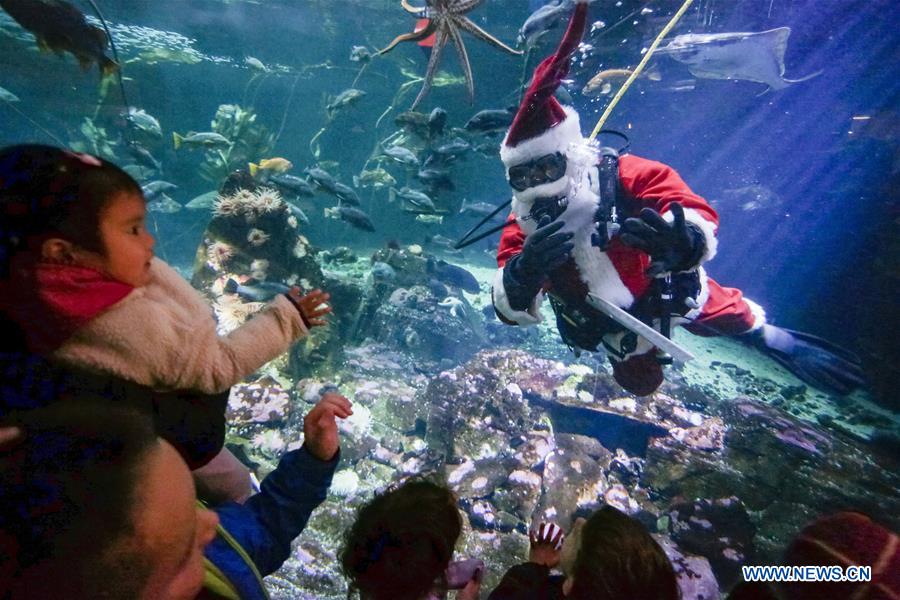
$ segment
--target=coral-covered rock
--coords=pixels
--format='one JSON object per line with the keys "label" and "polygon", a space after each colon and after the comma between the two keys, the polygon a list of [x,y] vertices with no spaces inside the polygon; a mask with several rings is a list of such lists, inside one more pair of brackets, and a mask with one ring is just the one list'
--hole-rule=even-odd
{"label": "coral-covered rock", "polygon": [[279,383],[269,378],[265,378],[251,383],[241,383],[232,387],[230,391],[226,418],[228,422],[236,425],[240,424],[255,423],[277,424],[289,420],[292,406],[289,393],[282,388]]}

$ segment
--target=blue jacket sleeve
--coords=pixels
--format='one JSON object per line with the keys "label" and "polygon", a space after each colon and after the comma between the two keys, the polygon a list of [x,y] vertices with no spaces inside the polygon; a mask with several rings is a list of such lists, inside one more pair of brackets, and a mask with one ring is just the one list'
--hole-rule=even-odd
{"label": "blue jacket sleeve", "polygon": [[[310,454],[304,447],[284,455],[275,470],[263,480],[260,493],[253,496],[244,504],[229,503],[216,508],[221,524],[245,550],[263,577],[277,570],[289,556],[292,542],[304,529],[312,512],[324,501],[340,456],[340,452],[330,461],[324,462]],[[227,546],[218,539],[207,550],[207,558],[220,565],[218,554],[227,550]]]}

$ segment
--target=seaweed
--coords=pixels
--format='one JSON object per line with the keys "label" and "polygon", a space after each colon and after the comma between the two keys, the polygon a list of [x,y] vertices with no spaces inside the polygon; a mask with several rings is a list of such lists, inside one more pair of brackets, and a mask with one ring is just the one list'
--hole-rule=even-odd
{"label": "seaweed", "polygon": [[234,170],[244,167],[250,162],[270,154],[274,146],[275,136],[264,126],[256,122],[257,114],[251,109],[245,109],[235,104],[224,104],[219,106],[210,126],[213,132],[221,134],[232,142],[231,146],[225,150],[213,149],[206,152],[203,163],[199,169],[200,176],[218,186]]}

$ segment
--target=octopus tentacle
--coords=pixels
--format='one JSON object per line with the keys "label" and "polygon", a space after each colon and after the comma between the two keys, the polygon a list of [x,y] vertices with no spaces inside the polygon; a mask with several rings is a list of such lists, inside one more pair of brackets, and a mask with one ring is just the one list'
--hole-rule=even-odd
{"label": "octopus tentacle", "polygon": [[418,15],[427,9],[427,5],[426,7],[416,7],[412,5],[406,0],[401,0],[401,5],[403,9],[412,14]]}
{"label": "octopus tentacle", "polygon": [[376,52],[376,55],[382,55],[390,51],[400,43],[408,41],[418,41],[424,39],[433,33],[437,27],[434,21],[430,21],[426,27],[419,31],[399,35],[386,47]]}
{"label": "octopus tentacle", "polygon": [[434,45],[432,48],[431,53],[424,78],[424,83],[412,105],[410,110],[414,110],[431,89],[433,79],[437,71],[444,48],[448,40],[449,35],[448,31],[450,26],[446,21],[442,21],[440,26],[437,31]]}
{"label": "octopus tentacle", "polygon": [[454,14],[461,15],[469,12],[483,3],[484,0],[449,0],[448,6],[448,10]]}
{"label": "octopus tentacle", "polygon": [[471,33],[476,37],[497,47],[513,55],[523,55],[522,51],[511,48],[479,27],[467,17],[459,15],[456,20],[460,27]]}
{"label": "octopus tentacle", "polygon": [[448,25],[448,29],[459,56],[459,62],[463,70],[470,102],[474,102],[474,82],[470,63],[467,52],[459,28],[455,25],[456,19],[452,19]]}

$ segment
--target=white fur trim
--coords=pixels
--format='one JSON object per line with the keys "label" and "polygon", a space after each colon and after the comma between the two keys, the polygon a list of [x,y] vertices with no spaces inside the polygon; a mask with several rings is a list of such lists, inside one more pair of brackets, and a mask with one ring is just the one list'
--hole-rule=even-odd
{"label": "white fur trim", "polygon": [[218,336],[210,305],[183,277],[161,260],[155,258],[151,265],[151,281],[79,329],[52,356],[65,364],[116,376],[160,390],[187,389],[204,393],[216,393],[227,389],[288,349],[291,344],[307,332],[298,311],[286,297],[278,296],[244,324],[225,336]]}
{"label": "white fur trim", "polygon": [[749,307],[754,317],[754,323],[749,331],[755,331],[762,327],[766,324],[767,321],[765,311],[762,306],[751,300],[745,297],[744,300]]}
{"label": "white fur trim", "polygon": [[538,157],[558,151],[565,154],[569,145],[582,139],[579,116],[573,107],[563,106],[566,118],[540,135],[524,140],[513,146],[509,146],[507,142],[509,135],[508,131],[500,148],[500,157],[507,168]]}
{"label": "white fur trim", "polygon": [[507,319],[523,326],[534,325],[542,322],[542,317],[539,311],[543,298],[543,293],[538,293],[527,311],[521,311],[513,309],[510,305],[503,282],[503,275],[504,269],[500,268],[495,275],[492,290],[492,298],[493,304],[496,310]]}
{"label": "white fur trim", "polygon": [[708,275],[703,267],[698,267],[697,270],[700,280],[700,290],[696,299],[698,306],[698,308],[688,311],[684,316],[684,320],[677,323],[679,324],[689,321],[692,321],[699,317],[702,312],[705,305],[709,298],[709,294]]}
{"label": "white fur trim", "polygon": [[[716,224],[705,217],[697,210],[690,208],[684,208],[685,221],[694,224],[700,229],[703,234],[705,242],[705,247],[704,252],[698,264],[702,264],[712,259],[717,252]],[[670,210],[662,214],[664,220],[670,223],[674,221],[674,215]]]}

